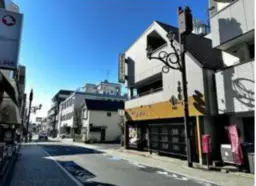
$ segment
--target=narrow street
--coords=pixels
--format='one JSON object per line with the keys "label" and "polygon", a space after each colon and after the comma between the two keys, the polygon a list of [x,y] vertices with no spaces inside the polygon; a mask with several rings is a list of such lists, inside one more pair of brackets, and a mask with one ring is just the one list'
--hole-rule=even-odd
{"label": "narrow street", "polygon": [[[197,186],[201,185],[208,186],[214,186],[214,184],[204,182],[169,172],[156,168],[143,165],[131,161],[123,160],[119,157],[110,156],[98,151],[91,149],[68,145],[58,142],[42,142],[40,143],[35,143],[23,147],[23,153],[22,158],[18,161],[14,172],[12,181],[10,185],[13,186],[47,185],[51,186],[56,185],[80,185],[123,186],[143,186],[154,185],[165,186],[170,185],[181,186],[185,185],[192,186]],[[57,164],[52,160],[54,159],[57,163]],[[25,171],[21,171],[22,167]]]}

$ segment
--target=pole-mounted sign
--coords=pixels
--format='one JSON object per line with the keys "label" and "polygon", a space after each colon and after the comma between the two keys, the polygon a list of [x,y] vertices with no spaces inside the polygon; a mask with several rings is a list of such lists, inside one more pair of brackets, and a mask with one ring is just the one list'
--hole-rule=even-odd
{"label": "pole-mounted sign", "polygon": [[121,83],[125,83],[125,54],[123,53],[119,55],[119,60],[118,64],[119,62],[118,69],[118,82]]}
{"label": "pole-mounted sign", "polygon": [[17,68],[18,60],[20,45],[22,26],[23,15],[19,13],[9,11],[0,8],[0,67],[1,69],[5,69],[16,70]]}

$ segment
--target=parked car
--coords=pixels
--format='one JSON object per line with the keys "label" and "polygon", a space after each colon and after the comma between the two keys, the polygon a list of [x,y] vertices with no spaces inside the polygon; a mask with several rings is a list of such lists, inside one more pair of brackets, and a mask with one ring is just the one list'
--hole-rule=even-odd
{"label": "parked car", "polygon": [[45,131],[40,131],[38,135],[38,139],[40,140],[43,139],[48,140],[48,133]]}

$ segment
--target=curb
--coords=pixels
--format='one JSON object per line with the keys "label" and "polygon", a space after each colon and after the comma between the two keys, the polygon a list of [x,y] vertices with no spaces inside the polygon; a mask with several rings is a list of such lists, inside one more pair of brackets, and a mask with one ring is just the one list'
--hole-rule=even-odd
{"label": "curb", "polygon": [[[231,171],[227,172],[223,172],[220,170],[208,170],[206,165],[201,165],[197,163],[193,163],[196,165],[192,168],[197,169],[208,171],[211,172],[211,171],[215,171],[224,173],[233,175],[240,176],[246,178],[254,179],[255,178],[254,174],[244,174],[240,172],[233,172]],[[141,156],[142,157],[146,157],[161,161],[166,161],[159,158],[158,158],[152,155],[147,155],[139,153],[138,153],[131,151],[129,153],[129,150],[125,150],[121,149],[122,150],[118,150],[119,152],[124,153],[135,155]],[[166,160],[167,161],[171,163],[175,163],[174,162]]]}

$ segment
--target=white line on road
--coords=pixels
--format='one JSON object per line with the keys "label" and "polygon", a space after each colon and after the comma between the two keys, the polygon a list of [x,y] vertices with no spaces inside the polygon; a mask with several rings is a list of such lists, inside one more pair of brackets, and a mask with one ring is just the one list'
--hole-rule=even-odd
{"label": "white line on road", "polygon": [[[183,173],[172,171],[174,170],[170,170],[163,168],[161,168],[169,172],[181,175],[190,179],[197,180],[197,181],[199,180],[203,182],[212,184],[217,186],[221,186],[219,184],[212,182],[208,180],[203,179],[198,177],[191,176]],[[64,143],[74,146],[86,147],[83,145],[77,144],[71,143],[73,144],[69,143],[68,143],[64,141],[61,142]],[[143,165],[147,167],[153,167],[150,165],[146,165],[148,164],[138,162],[138,164]],[[126,157],[122,157],[123,160],[131,161],[130,159]],[[105,153],[110,155],[111,156],[112,154],[108,152],[104,151],[104,150],[103,148],[103,152],[105,152]],[[98,148],[93,148],[88,146],[85,148],[96,149]],[[132,160],[132,161],[136,162],[133,160]],[[157,168],[159,168],[158,166]]]}
{"label": "white line on road", "polygon": [[158,174],[167,175],[168,175],[168,172],[162,171],[157,171]]}
{"label": "white line on road", "polygon": [[49,155],[49,158],[55,162],[60,168],[62,170],[67,174],[69,178],[75,182],[76,185],[77,183],[77,186],[83,186],[85,185],[80,182],[69,173],[65,168],[60,165],[60,163],[59,163],[46,151],[42,148],[41,148],[45,153],[48,157]]}

